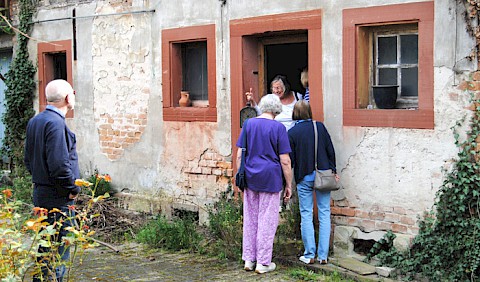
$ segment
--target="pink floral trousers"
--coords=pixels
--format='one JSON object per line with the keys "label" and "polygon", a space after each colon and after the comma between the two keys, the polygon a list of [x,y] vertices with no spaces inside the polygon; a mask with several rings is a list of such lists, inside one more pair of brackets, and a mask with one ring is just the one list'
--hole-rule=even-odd
{"label": "pink floral trousers", "polygon": [[260,192],[253,191],[246,188],[244,192],[243,223],[243,246],[242,259],[245,261],[255,261],[260,264],[267,265],[271,264],[274,239],[279,221],[279,212],[281,192],[276,193]]}

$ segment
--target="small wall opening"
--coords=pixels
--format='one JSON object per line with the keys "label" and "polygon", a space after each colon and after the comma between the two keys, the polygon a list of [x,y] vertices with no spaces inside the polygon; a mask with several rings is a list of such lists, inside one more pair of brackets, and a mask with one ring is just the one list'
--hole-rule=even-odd
{"label": "small wall opening", "polygon": [[180,209],[174,208],[172,212],[172,216],[178,218],[185,220],[191,220],[198,223],[199,221],[199,212],[197,211],[193,211],[184,209]]}
{"label": "small wall opening", "polygon": [[354,248],[354,252],[362,255],[366,255],[371,250],[373,246],[376,242],[375,240],[369,240],[357,239],[353,239]]}

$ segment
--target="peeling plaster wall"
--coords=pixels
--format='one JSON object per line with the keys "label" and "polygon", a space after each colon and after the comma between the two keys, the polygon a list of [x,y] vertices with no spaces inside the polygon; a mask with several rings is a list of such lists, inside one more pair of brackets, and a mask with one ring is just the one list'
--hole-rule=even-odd
{"label": "peeling plaster wall", "polygon": [[[242,18],[317,9],[322,9],[322,65],[325,123],[332,137],[337,154],[337,164],[345,189],[332,194],[333,202],[332,212],[335,224],[359,227],[364,232],[392,229],[397,232],[413,235],[418,231],[416,227],[417,216],[432,206],[435,194],[443,179],[442,169],[449,169],[457,152],[451,129],[455,122],[468,114],[466,108],[469,96],[456,87],[475,66],[465,59],[474,43],[466,33],[461,15],[462,9],[450,0],[435,0],[434,84],[435,128],[430,130],[386,128],[344,127],[342,116],[342,10],[346,8],[417,2],[394,0],[329,1],[309,0],[302,1],[280,0],[275,3],[249,0],[236,1],[228,0],[223,10],[219,0],[193,1],[188,0],[130,1],[42,1],[34,20],[43,20],[70,16],[74,7],[78,16],[156,9],[155,12],[77,19],[77,43],[78,59],[73,64],[74,86],[78,92],[74,119],[68,121],[70,127],[76,132],[82,172],[85,176],[97,167],[101,172],[110,173],[115,187],[135,195],[142,195],[151,210],[168,210],[166,203],[178,202],[189,205],[208,203],[227,188],[232,172],[231,114],[229,21]],[[161,29],[210,24],[216,25],[217,89],[217,122],[163,122]],[[35,24],[32,37],[44,41],[72,39],[71,20]],[[31,58],[36,58],[36,42],[30,41]]]}

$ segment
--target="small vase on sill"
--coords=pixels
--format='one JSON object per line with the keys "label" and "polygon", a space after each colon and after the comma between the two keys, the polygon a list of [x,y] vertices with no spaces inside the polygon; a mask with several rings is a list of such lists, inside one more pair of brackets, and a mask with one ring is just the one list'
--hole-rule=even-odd
{"label": "small vase on sill", "polygon": [[189,97],[189,91],[181,91],[181,97],[179,101],[179,106],[182,107],[190,107],[192,105],[191,101]]}

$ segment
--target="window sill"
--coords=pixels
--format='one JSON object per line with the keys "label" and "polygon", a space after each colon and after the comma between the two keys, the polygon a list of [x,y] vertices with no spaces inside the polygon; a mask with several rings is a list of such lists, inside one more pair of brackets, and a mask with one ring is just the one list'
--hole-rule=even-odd
{"label": "window sill", "polygon": [[195,122],[217,122],[217,115],[216,108],[196,107],[169,107],[167,108],[163,108],[164,114],[163,112],[164,121],[174,121]]}
{"label": "window sill", "polygon": [[433,109],[427,110],[423,109],[344,109],[344,126],[384,127],[405,128],[432,129],[434,128],[434,114]]}

